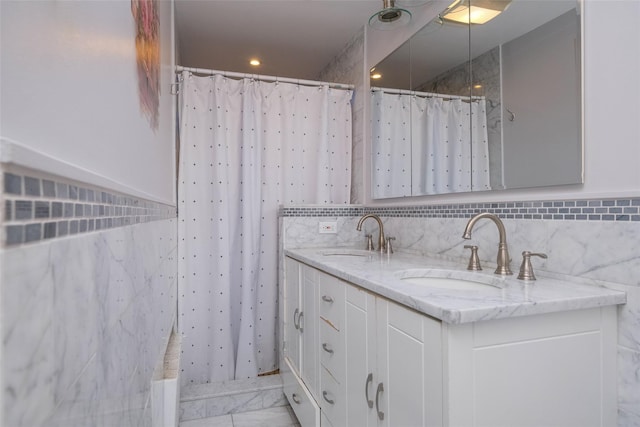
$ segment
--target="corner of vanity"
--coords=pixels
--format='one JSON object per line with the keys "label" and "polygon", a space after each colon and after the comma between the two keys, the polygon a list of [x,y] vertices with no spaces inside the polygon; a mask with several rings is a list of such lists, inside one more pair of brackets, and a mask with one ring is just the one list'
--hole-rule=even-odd
{"label": "corner of vanity", "polygon": [[[469,273],[462,267],[448,261],[398,253],[391,257],[382,253],[311,248],[284,250],[284,312],[283,360],[281,367],[285,393],[302,426],[511,426],[568,425],[581,426],[609,426],[617,424],[616,375],[617,305],[626,302],[625,293],[605,288],[543,277],[531,284],[512,278],[497,278],[486,272]],[[486,286],[447,288],[445,283],[450,279],[483,281]],[[404,280],[417,270],[425,277],[441,277],[436,283]]]}

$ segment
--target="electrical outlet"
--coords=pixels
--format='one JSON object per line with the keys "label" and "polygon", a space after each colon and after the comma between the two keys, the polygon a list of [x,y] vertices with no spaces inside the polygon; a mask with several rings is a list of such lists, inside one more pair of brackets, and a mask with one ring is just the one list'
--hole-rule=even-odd
{"label": "electrical outlet", "polygon": [[336,234],[337,232],[337,222],[320,222],[319,225],[319,233],[324,234]]}

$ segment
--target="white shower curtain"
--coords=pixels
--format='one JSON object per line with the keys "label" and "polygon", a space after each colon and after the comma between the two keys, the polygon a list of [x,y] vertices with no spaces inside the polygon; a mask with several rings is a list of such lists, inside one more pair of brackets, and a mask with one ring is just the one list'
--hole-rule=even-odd
{"label": "white shower curtain", "polygon": [[373,172],[372,194],[374,198],[404,197],[412,195],[411,182],[412,178],[411,173],[411,143],[412,139],[411,122],[411,116],[412,100],[410,96],[399,94],[390,94],[375,90],[372,94],[372,142],[373,160],[372,164]]}
{"label": "white shower curtain", "polygon": [[[486,117],[486,103],[484,99],[475,100],[470,104],[459,99],[449,99],[373,91],[372,95],[373,151],[374,197],[397,197],[409,195],[423,195],[484,190],[490,189],[490,179]],[[385,183],[384,189],[379,183]]]}
{"label": "white shower curtain", "polygon": [[278,237],[277,212],[279,205],[301,203],[324,204],[343,204],[349,202],[351,153],[351,91],[332,89],[327,86],[312,87],[283,83],[269,83],[250,79],[236,80],[221,76],[201,77],[183,71],[180,112],[179,220],[179,328],[183,338],[183,383],[205,383],[252,377],[277,369],[277,245]]}

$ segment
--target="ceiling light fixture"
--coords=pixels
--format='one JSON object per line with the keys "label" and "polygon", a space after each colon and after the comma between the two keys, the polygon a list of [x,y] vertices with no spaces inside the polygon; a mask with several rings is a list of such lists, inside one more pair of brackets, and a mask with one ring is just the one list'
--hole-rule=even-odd
{"label": "ceiling light fixture", "polygon": [[375,80],[380,79],[382,78],[382,74],[380,72],[376,71],[376,67],[372,67],[370,70],[370,79],[374,79]]}
{"label": "ceiling light fixture", "polygon": [[441,18],[445,20],[465,24],[484,24],[497,16],[505,10],[511,2],[511,0],[456,0],[441,14]]}
{"label": "ceiling light fixture", "polygon": [[261,65],[261,61],[257,59],[252,59],[249,61],[250,65],[254,66],[258,66]]}
{"label": "ceiling light fixture", "polygon": [[395,0],[383,0],[383,9],[370,17],[369,22],[369,26],[379,30],[391,30],[408,24],[411,18],[411,13],[406,9],[395,7]]}

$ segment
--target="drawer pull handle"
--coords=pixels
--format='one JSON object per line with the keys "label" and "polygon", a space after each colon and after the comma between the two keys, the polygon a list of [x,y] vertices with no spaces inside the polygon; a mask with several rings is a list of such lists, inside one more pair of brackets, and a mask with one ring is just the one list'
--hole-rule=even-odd
{"label": "drawer pull handle", "polygon": [[369,400],[369,384],[372,383],[373,379],[373,374],[369,373],[366,380],[365,387],[365,397],[369,408],[373,408],[374,403],[373,400]]}
{"label": "drawer pull handle", "polygon": [[327,352],[328,353],[333,354],[334,352],[334,350],[328,347],[327,343],[323,343],[322,346],[323,350]]}
{"label": "drawer pull handle", "polygon": [[304,314],[303,311],[300,311],[300,313],[298,317],[298,324],[300,332],[303,333],[304,331],[303,326],[303,322],[302,322]]}
{"label": "drawer pull handle", "polygon": [[296,308],[293,315],[293,321],[295,329],[300,329],[299,323],[299,319],[298,317],[299,313],[299,309],[297,308]]}
{"label": "drawer pull handle", "polygon": [[326,402],[332,405],[335,404],[335,401],[327,397],[328,393],[327,391],[323,391],[323,397]]}
{"label": "drawer pull handle", "polygon": [[329,303],[333,303],[334,301],[332,297],[325,295],[323,295],[322,298],[323,301]]}
{"label": "drawer pull handle", "polygon": [[301,404],[301,402],[296,393],[293,393],[292,396],[292,400],[297,404]]}
{"label": "drawer pull handle", "polygon": [[377,388],[375,400],[376,409],[379,420],[384,420],[384,412],[380,411],[379,406],[379,397],[380,393],[384,391],[383,383],[379,383]]}

